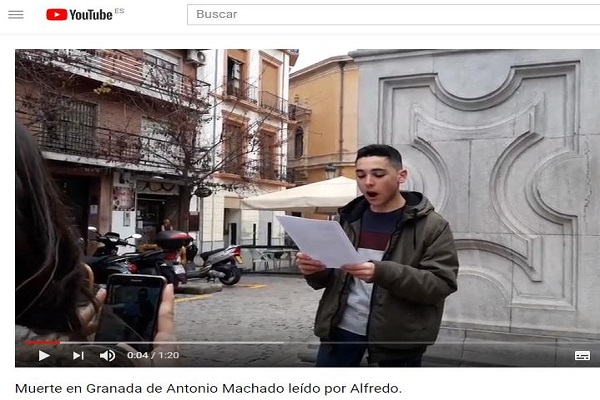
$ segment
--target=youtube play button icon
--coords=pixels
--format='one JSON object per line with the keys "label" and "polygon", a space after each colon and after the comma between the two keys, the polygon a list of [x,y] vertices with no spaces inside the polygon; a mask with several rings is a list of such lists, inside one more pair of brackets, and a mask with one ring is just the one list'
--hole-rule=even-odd
{"label": "youtube play button icon", "polygon": [[50,9],[47,9],[46,14],[46,16],[47,20],[54,21],[60,21],[67,20],[68,16],[68,13],[67,9],[59,8],[54,8]]}

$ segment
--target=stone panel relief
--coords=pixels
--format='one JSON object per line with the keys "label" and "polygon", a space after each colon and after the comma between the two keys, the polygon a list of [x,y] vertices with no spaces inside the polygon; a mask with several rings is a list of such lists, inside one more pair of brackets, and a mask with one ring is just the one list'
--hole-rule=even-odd
{"label": "stone panel relief", "polygon": [[[504,83],[487,93],[474,98],[455,96],[446,89],[438,74],[434,73],[380,78],[379,93],[378,141],[400,148],[410,166],[409,171],[418,171],[414,184],[418,184],[440,212],[450,220],[468,218],[468,223],[456,223],[455,235],[460,258],[471,261],[461,272],[462,281],[499,291],[493,298],[503,302],[506,309],[525,308],[573,311],[577,306],[577,271],[579,263],[580,236],[579,221],[591,193],[589,180],[568,180],[574,173],[589,177],[588,164],[579,144],[579,62],[562,62],[509,67]],[[487,321],[483,308],[462,302],[460,289],[456,299],[450,299],[447,314],[457,321],[462,317],[451,308],[458,303],[470,322]],[[496,324],[502,326],[508,323],[510,312],[502,313],[491,303],[486,307],[498,317]],[[455,173],[463,167],[468,162],[468,174]],[[462,196],[455,188],[468,191],[468,195]],[[564,192],[575,194],[566,202]]]}
{"label": "stone panel relief", "polygon": [[[483,273],[478,266],[462,264],[460,284],[461,296],[451,296],[446,303],[444,319],[446,326],[470,324],[479,325],[493,325],[496,329],[508,331],[511,325],[511,308],[505,306],[510,302],[510,296],[512,284],[503,274],[490,271]],[[485,292],[485,296],[480,295]]]}

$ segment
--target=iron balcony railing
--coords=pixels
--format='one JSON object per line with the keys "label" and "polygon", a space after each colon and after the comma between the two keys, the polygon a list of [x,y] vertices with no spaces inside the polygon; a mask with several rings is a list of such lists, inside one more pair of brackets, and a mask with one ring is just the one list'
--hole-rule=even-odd
{"label": "iron balcony railing", "polygon": [[210,84],[196,78],[184,74],[177,70],[178,66],[151,55],[146,55],[141,49],[135,52],[121,50],[101,49],[99,50],[17,50],[17,56],[21,56],[34,62],[46,64],[50,66],[62,67],[76,73],[107,82],[111,84],[144,93],[144,90],[159,96],[160,98],[168,101],[170,96],[179,96],[189,99],[204,99],[210,94]]}
{"label": "iron balcony railing", "polygon": [[[152,170],[159,169],[176,174],[183,169],[197,168],[197,166],[185,164],[191,160],[202,160],[208,163],[209,157],[205,153],[208,149],[183,144],[177,139],[170,139],[168,135],[161,132],[143,132],[139,134],[114,130],[81,123],[59,120],[52,123],[35,121],[30,116],[20,113],[19,118],[29,122],[26,124],[36,139],[42,151],[65,155],[71,155],[79,158],[84,157],[95,160],[103,160],[109,163],[114,163],[124,166],[136,166]],[[263,160],[258,165],[258,177],[264,179],[287,181],[287,176],[280,176],[275,161]],[[234,171],[226,167],[233,163],[224,164],[224,171],[246,176],[249,171],[243,172],[247,167],[241,160],[236,158],[233,162],[237,164]]]}
{"label": "iron balcony railing", "polygon": [[258,87],[244,80],[237,79],[225,78],[225,82],[226,81],[224,94],[242,101],[245,101],[254,105],[258,105],[258,94],[259,92]]}
{"label": "iron balcony railing", "polygon": [[194,151],[199,152],[195,157],[200,158],[201,147],[186,146],[177,140],[169,140],[165,134],[163,138],[151,137],[154,135],[137,134],[65,121],[57,121],[56,123],[50,124],[40,122],[28,124],[30,130],[36,138],[41,150],[60,154],[104,160],[110,162],[171,170],[176,170],[184,167],[186,152],[188,156]]}
{"label": "iron balcony railing", "polygon": [[245,80],[235,79],[224,77],[225,84],[224,87],[224,95],[243,101],[250,103],[263,109],[270,113],[275,114],[293,121],[304,115],[308,115],[310,110],[296,105],[288,104],[288,100],[270,92],[266,91],[261,91],[257,86],[252,84]]}
{"label": "iron balcony railing", "polygon": [[260,106],[270,112],[283,116],[287,116],[287,107],[288,101],[285,99],[272,93],[265,91],[260,91]]}

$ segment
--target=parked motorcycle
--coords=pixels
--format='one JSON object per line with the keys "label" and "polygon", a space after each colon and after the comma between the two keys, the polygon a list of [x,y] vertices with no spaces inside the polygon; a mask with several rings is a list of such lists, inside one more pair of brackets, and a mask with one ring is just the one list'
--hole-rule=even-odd
{"label": "parked motorcycle", "polygon": [[94,274],[94,283],[99,284],[106,284],[110,275],[117,274],[129,274],[135,272],[125,256],[114,255],[110,255],[96,256],[87,256],[83,257],[83,262],[90,266]]}
{"label": "parked motorcycle", "polygon": [[90,266],[94,274],[94,283],[99,284],[106,284],[110,275],[115,274],[127,274],[135,272],[132,265],[128,261],[127,257],[123,255],[117,255],[118,251],[118,246],[134,246],[126,241],[130,238],[138,238],[142,236],[137,233],[126,239],[121,239],[119,233],[110,232],[104,235],[98,235],[96,227],[88,227],[89,231],[96,233],[96,238],[94,240],[104,244],[95,251],[93,255],[84,257],[82,261]]}
{"label": "parked motorcycle", "polygon": [[165,260],[169,253],[162,249],[157,249],[155,250],[149,250],[141,252],[128,253],[124,254],[130,264],[132,272],[147,275],[159,275],[163,276],[167,279],[168,283],[172,283],[176,289],[181,284],[188,282],[183,267],[179,268],[176,263]]}
{"label": "parked motorcycle", "polygon": [[97,235],[93,240],[103,244],[103,246],[98,247],[92,256],[116,255],[118,252],[118,246],[135,246],[128,242],[128,239],[140,239],[141,235],[136,233],[126,238],[121,239],[119,234],[115,232],[108,232],[103,235],[99,234],[96,227],[90,226],[87,231],[93,232]]}
{"label": "parked motorcycle", "polygon": [[151,274],[159,274],[165,277],[169,283],[173,283],[176,289],[181,284],[187,283],[187,276],[183,261],[185,257],[183,253],[185,249],[184,245],[190,242],[191,238],[187,233],[178,231],[162,231],[157,234],[154,245],[144,245],[137,254],[133,254],[129,260],[140,273]]}
{"label": "parked motorcycle", "polygon": [[182,261],[185,266],[189,263],[193,263],[197,254],[199,250],[197,245],[192,241],[194,240],[190,240],[189,244],[187,244],[183,253],[184,256],[185,254],[185,262]]}
{"label": "parked motorcycle", "polygon": [[[188,272],[188,279],[198,278],[202,279],[206,278],[208,282],[218,280],[225,285],[232,286],[239,282],[241,278],[241,271],[236,264],[242,264],[243,260],[241,254],[241,247],[236,245],[201,253],[200,256],[203,262],[203,265],[192,271]],[[189,252],[193,252],[193,247]]]}

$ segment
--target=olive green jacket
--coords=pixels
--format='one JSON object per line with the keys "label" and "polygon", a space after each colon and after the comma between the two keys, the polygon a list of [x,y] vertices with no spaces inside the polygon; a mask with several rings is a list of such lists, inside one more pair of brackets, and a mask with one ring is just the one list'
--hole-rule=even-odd
{"label": "olive green jacket", "polygon": [[[446,297],[457,290],[457,278],[459,263],[453,237],[448,222],[437,213],[428,199],[418,192],[400,192],[407,201],[403,214],[391,238],[381,261],[373,261],[375,267],[371,305],[367,329],[369,362],[374,363],[423,352],[427,346],[434,343],[438,335]],[[331,332],[341,320],[352,280],[350,275],[339,269],[328,269],[305,277],[309,285],[315,289],[325,289],[316,314],[314,333],[323,340],[329,340]],[[340,224],[354,245],[358,247],[362,215],[369,205],[362,195],[339,210]]]}

